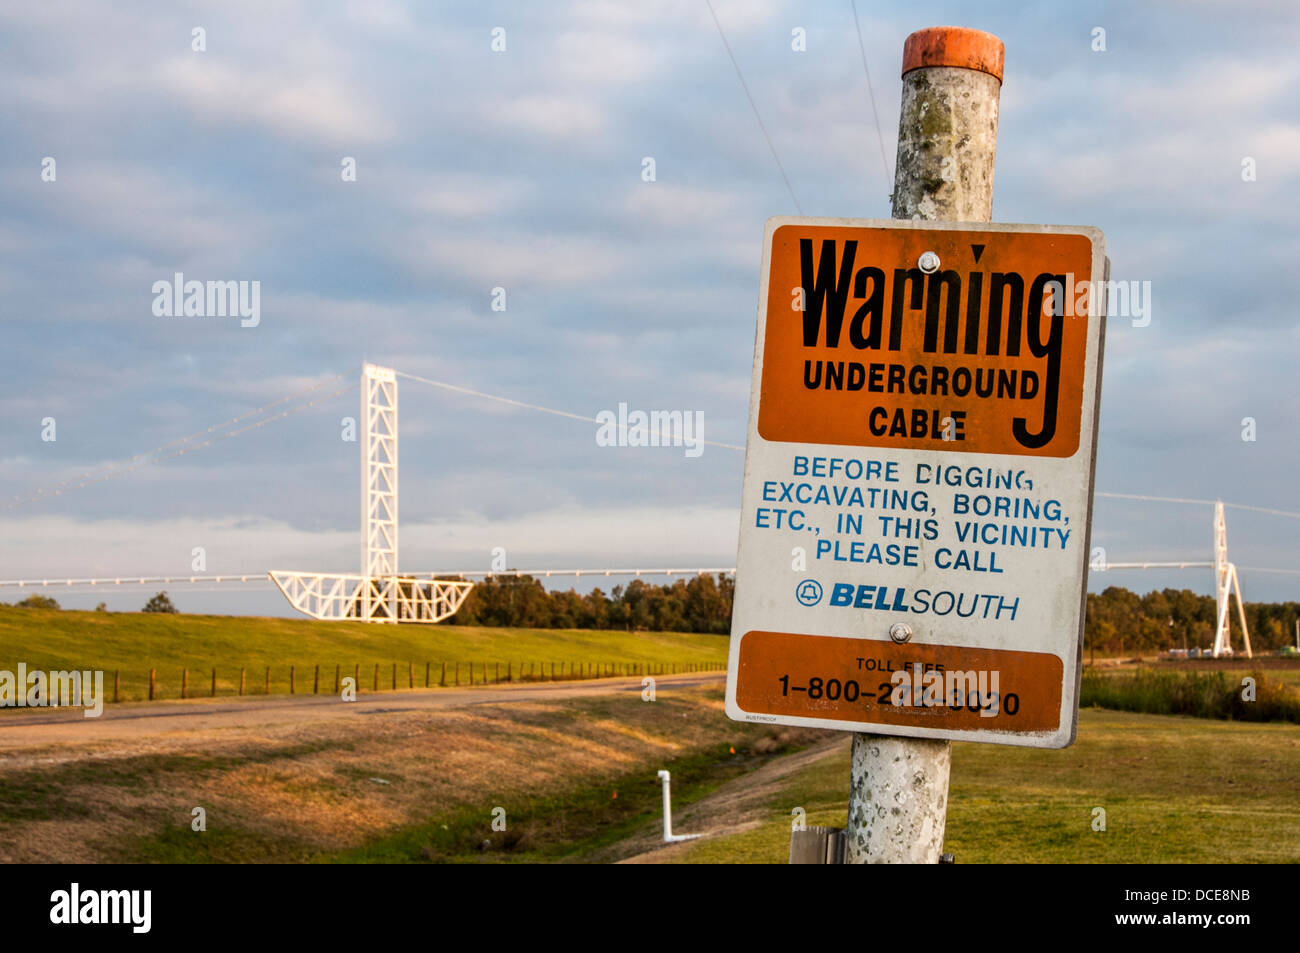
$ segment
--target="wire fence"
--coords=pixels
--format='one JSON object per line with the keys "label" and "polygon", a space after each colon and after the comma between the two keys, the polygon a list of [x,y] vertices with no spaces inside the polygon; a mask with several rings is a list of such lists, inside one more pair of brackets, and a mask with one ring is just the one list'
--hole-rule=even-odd
{"label": "wire fence", "polygon": [[124,701],[305,694],[314,695],[340,694],[349,688],[357,694],[523,683],[574,681],[616,678],[715,673],[727,670],[725,661],[656,662],[652,661],[448,661],[355,663],[346,665],[223,667],[148,669],[147,680],[141,672],[128,672],[124,683],[122,669],[113,670],[111,702]]}

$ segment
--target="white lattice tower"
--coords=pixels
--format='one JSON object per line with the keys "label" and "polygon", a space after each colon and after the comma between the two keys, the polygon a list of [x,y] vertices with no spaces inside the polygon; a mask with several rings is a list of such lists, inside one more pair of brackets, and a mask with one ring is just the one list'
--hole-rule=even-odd
{"label": "white lattice tower", "polygon": [[1228,560],[1226,536],[1226,521],[1223,503],[1219,501],[1215,505],[1214,524],[1214,565],[1216,589],[1216,633],[1212,653],[1214,657],[1232,653],[1230,630],[1230,599],[1235,596],[1240,624],[1242,629],[1245,654],[1248,659],[1252,656],[1247,624],[1235,565]]}
{"label": "white lattice tower", "polygon": [[362,368],[361,499],[361,574],[346,574],[272,570],[269,575],[295,608],[316,619],[391,623],[404,622],[435,623],[455,615],[474,584],[462,579],[438,579],[433,573],[398,575],[398,409],[397,378],[395,370],[366,363]]}
{"label": "white lattice tower", "polygon": [[367,621],[379,619],[395,621],[397,596],[395,582],[398,570],[398,411],[396,374],[393,370],[366,363],[363,367],[361,403],[362,423],[362,574],[371,580],[362,593],[361,618]]}

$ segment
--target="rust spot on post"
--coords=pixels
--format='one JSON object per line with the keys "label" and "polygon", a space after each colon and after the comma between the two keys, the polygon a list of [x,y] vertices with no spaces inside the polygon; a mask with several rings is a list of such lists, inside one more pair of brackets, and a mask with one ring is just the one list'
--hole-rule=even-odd
{"label": "rust spot on post", "polygon": [[902,75],[922,67],[954,67],[975,70],[989,74],[1001,82],[1003,77],[1005,48],[1001,40],[990,33],[970,28],[944,26],[924,29],[912,33],[905,41],[903,58]]}

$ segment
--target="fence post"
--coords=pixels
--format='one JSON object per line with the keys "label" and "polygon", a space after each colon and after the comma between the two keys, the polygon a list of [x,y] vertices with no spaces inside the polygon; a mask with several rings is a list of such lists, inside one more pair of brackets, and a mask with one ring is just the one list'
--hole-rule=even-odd
{"label": "fence post", "polygon": [[265,675],[265,694],[270,695],[270,666],[267,665]]}
{"label": "fence post", "polygon": [[340,693],[341,685],[341,664],[336,663],[336,672],[334,692],[336,695]]}
{"label": "fence post", "polygon": [[290,671],[290,695],[295,694],[296,684],[296,677],[295,666],[291,664]]}
{"label": "fence post", "polygon": [[155,670],[151,668],[150,670],[149,683],[149,699],[150,701],[154,700],[155,692]]}
{"label": "fence post", "polygon": [[356,663],[354,670],[354,687],[356,692],[360,692],[359,663]]}
{"label": "fence post", "polygon": [[113,699],[114,703],[119,702],[120,676],[120,669],[115,669],[114,686],[114,694]]}
{"label": "fence post", "polygon": [[211,697],[215,697],[216,691],[216,684],[217,680],[216,675],[216,667],[214,666],[212,671],[211,690]]}
{"label": "fence post", "polygon": [[414,689],[414,663],[408,661],[408,689]]}
{"label": "fence post", "polygon": [[246,669],[242,666],[240,670],[239,695],[242,697],[245,691],[245,681]]}
{"label": "fence post", "polygon": [[457,688],[459,685],[459,663],[458,661],[454,663],[455,667],[454,672],[454,684]]}
{"label": "fence post", "polygon": [[375,663],[372,687],[373,692],[378,692],[378,682],[380,665]]}
{"label": "fence post", "polygon": [[426,661],[426,670],[425,687],[428,688],[430,687],[431,662]]}
{"label": "fence post", "polygon": [[188,669],[183,667],[183,673],[181,691],[181,698],[184,699],[187,697],[188,678]]}
{"label": "fence post", "polygon": [[392,673],[391,682],[393,691],[397,690],[396,662],[392,663]]}
{"label": "fence post", "polygon": [[801,830],[792,831],[788,863],[793,864],[843,864],[846,847],[845,829],[820,826],[811,826]]}
{"label": "fence post", "polygon": [[315,664],[313,687],[313,695],[317,695],[319,692],[319,672],[320,666]]}
{"label": "fence post", "polygon": [[446,683],[446,663],[444,660],[441,664],[441,668],[440,687],[445,687]]}

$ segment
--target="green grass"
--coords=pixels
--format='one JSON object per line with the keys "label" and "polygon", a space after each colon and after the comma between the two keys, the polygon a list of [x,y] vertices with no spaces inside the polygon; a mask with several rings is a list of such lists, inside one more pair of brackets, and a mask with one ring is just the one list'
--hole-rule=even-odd
{"label": "green grass", "polygon": [[43,610],[0,606],[0,669],[14,670],[21,661],[31,670],[103,670],[110,699],[115,669],[121,672],[121,700],[147,699],[149,669],[156,669],[155,698],[179,698],[183,669],[189,669],[189,696],[205,696],[211,693],[212,668],[217,668],[217,695],[237,694],[241,668],[246,669],[246,695],[266,692],[266,667],[271,667],[271,694],[289,692],[290,665],[296,668],[296,692],[311,693],[316,665],[320,667],[320,691],[333,692],[336,665],[345,677],[360,668],[360,691],[372,690],[375,664],[379,664],[379,690],[391,690],[395,662],[398,688],[408,688],[412,664],[416,688],[424,685],[426,663],[431,663],[431,684],[438,685],[444,661],[449,685],[460,663],[460,684],[467,684],[472,663],[475,684],[499,670],[504,681],[508,662],[517,681],[521,663],[539,679],[555,663],[557,676],[577,665],[663,665],[724,666],[728,647],[727,636],[654,632],[529,629],[412,625],[371,625],[358,622],[320,622],[305,619]]}
{"label": "green grass", "polygon": [[[954,744],[945,848],[961,863],[1229,863],[1300,861],[1300,817],[1293,808],[1300,795],[1300,728],[1287,724],[1256,724],[1093,710],[1082,710],[1077,744],[1061,751],[974,744]],[[792,807],[805,807],[807,823],[843,827],[847,819],[848,753],[823,759],[793,777],[767,805],[770,815],[758,830],[696,843],[682,858],[687,863],[786,863],[788,855]],[[1093,831],[1095,807],[1105,810],[1106,831]]]}
{"label": "green grass", "polygon": [[[1184,671],[1141,669],[1129,672],[1107,672],[1090,669],[1084,672],[1081,684],[1081,705],[1156,714],[1185,714],[1199,717],[1251,721],[1288,721],[1300,723],[1300,691],[1269,673],[1259,670],[1247,674],[1222,671]],[[1253,689],[1246,689],[1246,678],[1254,679]]]}
{"label": "green grass", "polygon": [[346,863],[579,863],[631,836],[647,825],[662,825],[662,791],[654,772],[665,767],[672,775],[674,809],[679,811],[715,790],[721,783],[754,769],[774,756],[798,750],[798,746],[765,746],[761,753],[740,743],[739,739],[761,737],[760,726],[735,725],[732,740],[741,746],[719,743],[670,760],[657,759],[624,773],[612,781],[583,785],[554,796],[534,797],[513,808],[503,832],[490,830],[491,808],[485,804],[445,813],[359,849],[315,856],[317,862]]}

